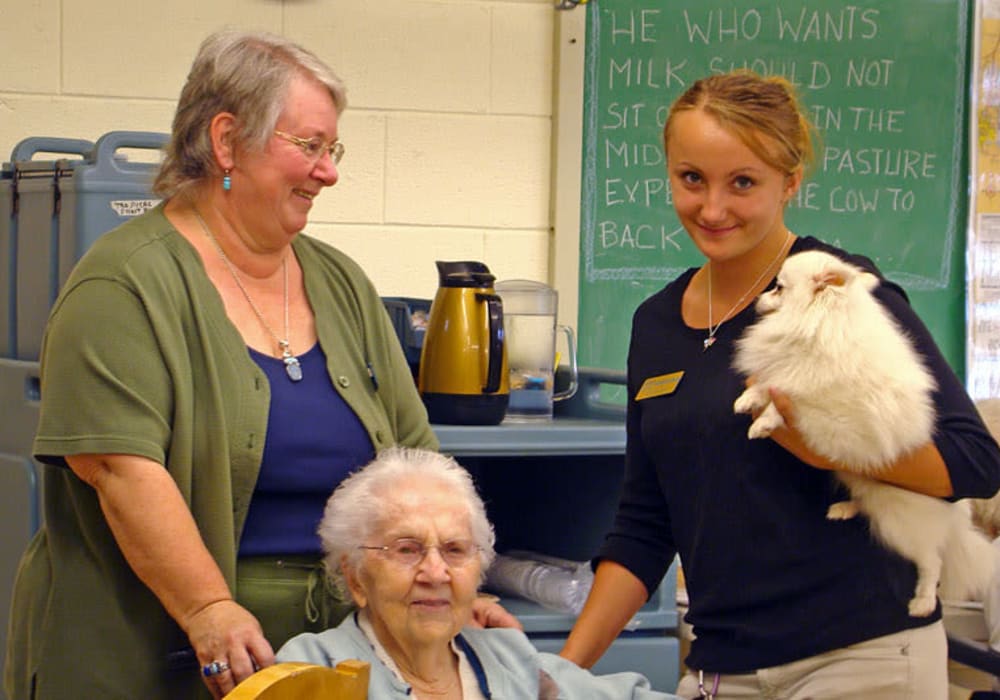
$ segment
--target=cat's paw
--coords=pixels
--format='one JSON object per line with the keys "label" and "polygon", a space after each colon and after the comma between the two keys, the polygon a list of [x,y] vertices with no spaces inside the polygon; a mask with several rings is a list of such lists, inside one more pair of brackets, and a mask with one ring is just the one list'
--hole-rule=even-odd
{"label": "cat's paw", "polygon": [[852,501],[843,501],[832,504],[829,508],[826,515],[827,519],[834,520],[848,520],[857,516],[859,509],[856,503]]}
{"label": "cat's paw", "polygon": [[908,605],[908,611],[910,616],[917,617],[927,617],[937,608],[937,599],[935,595],[929,596],[916,596],[912,598]]}
{"label": "cat's paw", "polygon": [[749,414],[756,410],[763,408],[769,402],[769,397],[767,393],[762,391],[755,386],[746,389],[736,400],[733,407],[734,413],[739,414]]}
{"label": "cat's paw", "polygon": [[773,431],[785,425],[784,421],[780,414],[772,403],[768,403],[766,407],[751,425],[748,431],[748,436],[752,439],[769,437]]}
{"label": "cat's paw", "polygon": [[751,439],[757,439],[769,437],[774,430],[768,422],[768,421],[759,418],[753,422],[748,430],[748,437]]}

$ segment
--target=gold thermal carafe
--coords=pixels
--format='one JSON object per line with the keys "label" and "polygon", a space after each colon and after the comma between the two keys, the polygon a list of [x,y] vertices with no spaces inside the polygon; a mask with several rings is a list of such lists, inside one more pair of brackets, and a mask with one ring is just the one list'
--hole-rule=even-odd
{"label": "gold thermal carafe", "polygon": [[484,263],[470,261],[446,262],[438,260],[439,286],[433,301],[422,348],[418,374],[418,387],[432,423],[474,425],[496,425],[503,420],[509,400],[509,385],[507,351],[504,340],[502,303],[494,289],[494,277]]}

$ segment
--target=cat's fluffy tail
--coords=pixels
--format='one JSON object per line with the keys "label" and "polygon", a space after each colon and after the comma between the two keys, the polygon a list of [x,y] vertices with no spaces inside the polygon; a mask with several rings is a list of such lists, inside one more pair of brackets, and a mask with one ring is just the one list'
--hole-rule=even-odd
{"label": "cat's fluffy tail", "polygon": [[[996,570],[996,553],[989,539],[972,524],[968,517],[953,519],[952,532],[947,541],[942,557],[942,569],[939,592],[939,597],[946,600],[982,600],[986,594]],[[961,503],[958,507],[967,507],[967,504]]]}

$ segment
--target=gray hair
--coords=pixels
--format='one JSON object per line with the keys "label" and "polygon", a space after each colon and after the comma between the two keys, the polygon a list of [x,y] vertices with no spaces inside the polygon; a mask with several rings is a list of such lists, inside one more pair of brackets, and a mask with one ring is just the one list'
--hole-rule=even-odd
{"label": "gray hair", "polygon": [[228,29],[214,33],[204,40],[195,58],[179,99],[172,126],[172,134],[163,162],[153,186],[154,192],[167,198],[219,171],[214,157],[209,126],[215,115],[227,111],[237,118],[238,128],[234,144],[252,150],[262,150],[272,133],[284,106],[284,98],[293,79],[298,75],[315,80],[328,89],[338,114],[346,108],[346,94],[342,82],[325,63],[312,53],[281,36],[265,32],[250,32]]}
{"label": "gray hair", "polygon": [[429,450],[413,448],[395,447],[381,451],[372,462],[343,481],[329,498],[318,530],[324,553],[324,561],[328,576],[339,592],[350,599],[340,561],[345,557],[349,565],[356,568],[361,561],[362,553],[358,546],[369,542],[384,526],[387,503],[403,481],[411,481],[418,476],[417,483],[442,485],[455,493],[456,501],[465,505],[469,515],[471,538],[480,549],[481,577],[485,577],[485,573],[494,558],[495,533],[486,515],[485,505],[477,492],[471,475],[451,457]]}

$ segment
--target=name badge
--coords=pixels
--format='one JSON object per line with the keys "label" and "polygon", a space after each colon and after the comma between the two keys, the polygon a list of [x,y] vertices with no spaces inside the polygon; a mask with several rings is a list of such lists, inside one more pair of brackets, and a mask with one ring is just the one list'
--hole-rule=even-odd
{"label": "name badge", "polygon": [[648,378],[644,381],[635,398],[638,401],[654,397],[672,394],[676,389],[684,374],[683,370],[672,373]]}

